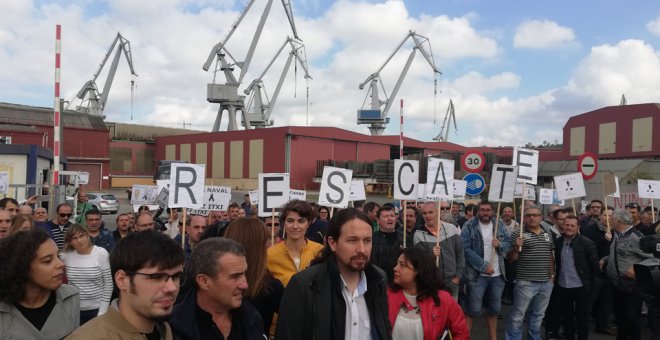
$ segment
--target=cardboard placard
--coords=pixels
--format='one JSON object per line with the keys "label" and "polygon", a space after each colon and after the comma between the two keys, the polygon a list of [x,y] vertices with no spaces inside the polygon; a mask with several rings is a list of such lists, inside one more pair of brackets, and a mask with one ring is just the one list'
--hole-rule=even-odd
{"label": "cardboard placard", "polygon": [[513,202],[518,168],[515,166],[499,164],[494,164],[491,173],[491,181],[488,196],[488,200],[492,202]]}
{"label": "cardboard placard", "polygon": [[419,162],[415,160],[408,160],[396,159],[394,162],[394,198],[400,200],[414,200],[420,197],[418,192],[419,170]]}
{"label": "cardboard placard", "polygon": [[364,180],[356,180],[354,178],[351,182],[349,200],[352,201],[366,200],[366,195],[365,191]]}
{"label": "cardboard placard", "polygon": [[170,191],[168,206],[171,208],[183,207],[197,209],[203,207],[204,193],[205,166],[197,164],[177,163],[171,164]]}
{"label": "cardboard placard", "polygon": [[324,206],[339,208],[346,208],[349,202],[352,177],[352,170],[326,166],[324,167],[318,204]]}
{"label": "cardboard placard", "polygon": [[558,197],[563,200],[578,198],[586,196],[586,192],[583,178],[581,173],[572,173],[567,175],[555,176],[554,179]]}
{"label": "cardboard placard", "polygon": [[289,201],[290,189],[290,178],[288,173],[262,173],[258,175],[259,187],[259,199],[258,203],[259,209],[258,216],[263,217],[273,217],[273,210],[276,216],[278,216],[282,206],[283,206]]}
{"label": "cardboard placard", "polygon": [[435,158],[428,158],[426,193],[426,197],[435,200],[453,200],[454,165],[454,161],[445,159]]}
{"label": "cardboard placard", "polygon": [[518,173],[517,178],[529,184],[536,185],[537,183],[538,170],[539,152],[535,150],[520,148],[516,147],[513,151],[513,165],[518,167]]}
{"label": "cardboard placard", "polygon": [[151,205],[156,204],[158,196],[160,192],[157,186],[137,185],[133,185],[132,190],[130,203],[134,205]]}
{"label": "cardboard placard", "polygon": [[639,197],[642,198],[660,199],[660,181],[650,180],[644,180],[638,179],[638,189]]}

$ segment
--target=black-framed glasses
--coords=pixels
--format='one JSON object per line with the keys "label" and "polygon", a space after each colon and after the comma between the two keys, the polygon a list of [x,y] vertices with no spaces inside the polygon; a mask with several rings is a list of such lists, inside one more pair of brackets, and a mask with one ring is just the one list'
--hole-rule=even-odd
{"label": "black-framed glasses", "polygon": [[59,213],[59,216],[62,217],[70,217],[74,214],[70,213]]}
{"label": "black-framed glasses", "polygon": [[148,274],[149,273],[134,272],[128,273],[135,275],[141,275],[146,277],[155,283],[164,284],[170,279],[176,284],[180,283],[181,277],[184,273],[181,271],[170,275],[163,272],[159,272]]}

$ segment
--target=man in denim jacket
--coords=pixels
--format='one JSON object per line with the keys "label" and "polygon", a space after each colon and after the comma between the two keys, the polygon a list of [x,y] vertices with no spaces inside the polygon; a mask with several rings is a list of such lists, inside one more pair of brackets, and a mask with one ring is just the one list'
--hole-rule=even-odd
{"label": "man in denim jacket", "polygon": [[489,202],[483,202],[479,204],[477,217],[465,222],[461,234],[466,263],[464,276],[467,282],[467,296],[465,310],[466,319],[469,329],[471,329],[473,318],[479,316],[483,305],[485,305],[487,312],[487,322],[490,340],[496,340],[497,317],[500,313],[501,305],[501,298],[506,279],[504,259],[511,246],[509,236],[504,225],[501,221],[497,221],[498,225],[496,232],[494,217],[493,205]]}

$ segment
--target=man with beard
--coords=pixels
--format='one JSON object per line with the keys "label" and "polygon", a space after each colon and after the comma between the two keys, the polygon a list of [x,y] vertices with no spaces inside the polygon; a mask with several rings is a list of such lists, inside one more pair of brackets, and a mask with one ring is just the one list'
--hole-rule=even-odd
{"label": "man with beard", "polygon": [[71,340],[102,339],[173,339],[173,334],[167,320],[171,314],[180,286],[180,279],[183,272],[183,252],[180,246],[167,236],[155,231],[147,231],[136,233],[131,233],[120,241],[110,256],[110,265],[119,298],[113,301],[105,314],[95,318],[83,325],[67,338]]}
{"label": "man with beard", "polygon": [[396,216],[394,206],[385,205],[378,210],[377,218],[379,229],[373,233],[372,247],[371,252],[371,263],[384,270],[388,278],[388,282],[392,283],[393,277],[393,270],[396,265],[399,254],[399,250],[403,247],[403,234],[396,231]]}
{"label": "man with beard", "polygon": [[510,239],[504,226],[500,221],[496,232],[493,220],[493,205],[489,202],[481,202],[478,207],[477,218],[469,220],[464,224],[461,234],[466,263],[465,272],[465,278],[468,284],[465,312],[468,329],[471,329],[474,317],[478,317],[481,313],[482,306],[486,306],[488,331],[490,340],[497,340],[497,318],[501,310],[501,298],[506,279],[504,259],[510,248]]}
{"label": "man with beard", "polygon": [[319,340],[342,339],[390,339],[390,330],[386,292],[386,275],[380,268],[368,263],[371,251],[372,231],[369,218],[362,212],[352,207],[337,212],[328,225],[327,244],[322,254],[311,267],[294,275],[288,284],[281,302],[276,331],[276,339],[300,340],[314,339]]}
{"label": "man with beard", "polygon": [[243,298],[244,294],[248,287],[246,275],[247,267],[244,248],[241,244],[231,239],[215,237],[199,242],[193,251],[186,269],[194,286],[182,295],[181,299],[175,306],[171,320],[172,327],[178,339],[194,340],[235,339],[255,340],[265,339],[262,320],[260,315],[254,307]]}

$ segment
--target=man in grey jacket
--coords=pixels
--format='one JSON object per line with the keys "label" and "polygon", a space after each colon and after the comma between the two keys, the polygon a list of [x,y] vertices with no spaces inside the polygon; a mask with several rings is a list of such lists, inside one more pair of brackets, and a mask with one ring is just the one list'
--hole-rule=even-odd
{"label": "man in grey jacket", "polygon": [[641,331],[639,319],[639,313],[641,309],[642,300],[640,292],[635,283],[635,273],[633,265],[653,256],[641,251],[639,241],[643,234],[633,227],[631,213],[621,210],[615,212],[612,218],[614,237],[610,250],[610,255],[600,260],[601,270],[605,269],[608,277],[613,286],[613,302],[618,334],[626,337],[621,339],[641,339]]}
{"label": "man in grey jacket", "polygon": [[[414,235],[414,245],[429,250],[434,256],[439,257],[439,267],[441,278],[447,287],[452,292],[452,296],[457,300],[458,296],[458,285],[463,275],[465,264],[465,259],[463,249],[463,243],[460,230],[455,226],[449,223],[441,222],[439,229],[438,226],[438,202],[429,201],[423,204],[422,209],[425,225],[421,230],[417,230]],[[446,202],[440,202],[442,212],[449,212],[449,204]],[[439,246],[435,245],[439,238]]]}

